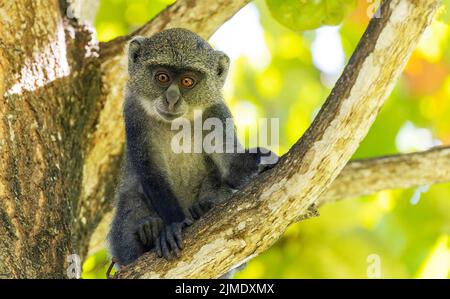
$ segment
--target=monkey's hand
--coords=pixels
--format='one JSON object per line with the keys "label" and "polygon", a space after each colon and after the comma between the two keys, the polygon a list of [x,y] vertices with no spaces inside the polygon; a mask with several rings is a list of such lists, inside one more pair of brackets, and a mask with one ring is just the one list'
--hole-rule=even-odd
{"label": "monkey's hand", "polygon": [[136,232],[140,240],[144,245],[151,246],[156,243],[158,237],[160,233],[163,223],[162,219],[158,217],[150,216],[148,216],[143,219],[138,226],[137,230]]}
{"label": "monkey's hand", "polygon": [[214,205],[214,201],[208,198],[204,198],[199,200],[191,207],[189,211],[193,218],[196,220],[203,216],[205,214],[210,210],[211,210]]}
{"label": "monkey's hand", "polygon": [[156,253],[158,257],[164,256],[167,260],[171,260],[171,251],[176,257],[180,257],[180,252],[183,248],[182,239],[182,229],[187,226],[192,225],[193,221],[190,217],[186,217],[184,221],[180,222],[176,222],[163,226],[155,245]]}

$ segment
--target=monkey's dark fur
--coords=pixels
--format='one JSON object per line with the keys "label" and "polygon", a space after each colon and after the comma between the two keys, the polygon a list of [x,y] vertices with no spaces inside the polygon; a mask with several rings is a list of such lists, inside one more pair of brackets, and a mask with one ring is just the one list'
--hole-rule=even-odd
{"label": "monkey's dark fur", "polygon": [[116,213],[108,236],[111,254],[122,265],[129,264],[146,251],[155,246],[158,255],[169,259],[172,254],[179,256],[182,245],[182,228],[202,216],[218,202],[226,199],[234,192],[267,167],[262,162],[263,157],[275,154],[258,149],[257,153],[235,153],[242,148],[234,133],[225,138],[224,143],[233,143],[234,153],[176,153],[172,150],[171,141],[177,132],[171,129],[171,122],[181,116],[192,122],[194,109],[203,110],[202,120],[212,117],[219,118],[225,125],[225,120],[232,116],[223,101],[221,90],[225,81],[229,65],[229,59],[224,53],[214,50],[209,44],[196,34],[184,29],[168,29],[149,38],[136,37],[129,44],[129,80],[127,85],[124,112],[126,135],[126,151],[120,184],[118,188],[116,202]]}

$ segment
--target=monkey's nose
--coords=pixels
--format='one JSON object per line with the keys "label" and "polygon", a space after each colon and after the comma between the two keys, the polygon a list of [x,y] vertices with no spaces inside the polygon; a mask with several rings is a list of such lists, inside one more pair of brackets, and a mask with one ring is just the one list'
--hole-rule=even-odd
{"label": "monkey's nose", "polygon": [[178,101],[180,97],[180,93],[177,86],[170,86],[168,90],[166,92],[166,98],[169,105],[169,109],[174,111],[174,107],[175,105]]}

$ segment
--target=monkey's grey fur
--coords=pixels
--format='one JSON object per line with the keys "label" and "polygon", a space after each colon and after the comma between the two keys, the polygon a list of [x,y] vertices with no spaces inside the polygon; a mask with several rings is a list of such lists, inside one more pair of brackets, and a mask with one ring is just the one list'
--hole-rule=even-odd
{"label": "monkey's grey fur", "polygon": [[229,66],[229,58],[223,53],[215,50],[204,40],[194,33],[184,29],[168,29],[149,38],[136,37],[129,44],[129,79],[126,90],[124,109],[126,136],[126,151],[120,184],[118,188],[116,202],[116,213],[108,236],[111,254],[122,265],[129,264],[146,251],[156,246],[157,255],[171,258],[172,254],[179,256],[182,245],[181,232],[183,227],[192,223],[194,219],[198,219],[218,202],[226,199],[261,171],[268,167],[261,162],[265,156],[274,156],[273,152],[266,152],[259,149],[253,154],[247,150],[243,153],[236,153],[242,146],[233,134],[227,134],[223,142],[233,145],[234,153],[185,153],[177,154],[172,150],[171,141],[177,132],[171,129],[171,121],[181,117],[193,122],[193,110],[198,109],[203,111],[202,120],[212,117],[219,118],[225,125],[225,120],[231,117],[231,113],[224,103],[221,92]]}

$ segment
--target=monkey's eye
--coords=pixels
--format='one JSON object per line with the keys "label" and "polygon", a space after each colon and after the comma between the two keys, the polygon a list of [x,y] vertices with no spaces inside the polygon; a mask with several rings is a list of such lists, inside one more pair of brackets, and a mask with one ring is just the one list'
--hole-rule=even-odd
{"label": "monkey's eye", "polygon": [[170,76],[166,73],[162,72],[158,72],[155,76],[155,78],[158,82],[162,84],[166,84],[170,82]]}
{"label": "monkey's eye", "polygon": [[194,86],[195,82],[195,80],[193,78],[189,77],[183,77],[180,82],[182,87],[185,88],[192,88]]}

